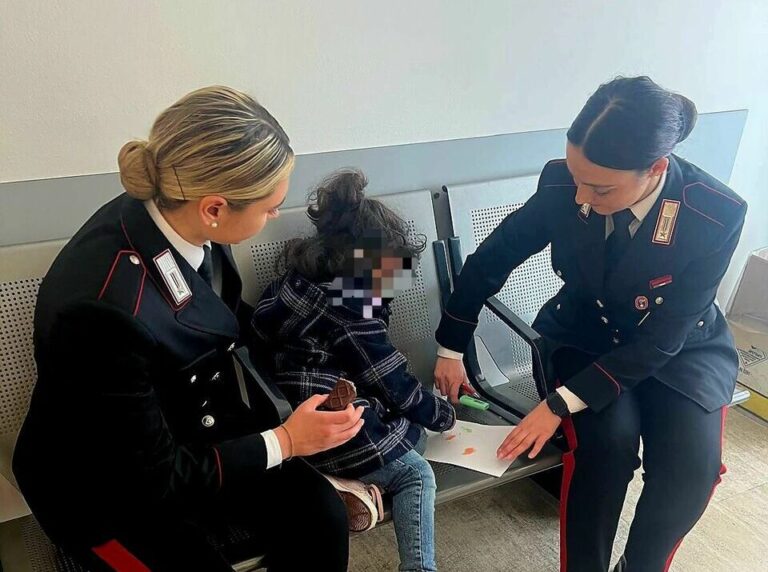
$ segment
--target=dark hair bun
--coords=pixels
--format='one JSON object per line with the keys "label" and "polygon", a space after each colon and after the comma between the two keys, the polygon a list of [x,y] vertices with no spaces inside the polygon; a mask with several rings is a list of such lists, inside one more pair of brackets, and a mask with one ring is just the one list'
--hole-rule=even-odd
{"label": "dark hair bun", "polygon": [[685,141],[695,127],[698,115],[695,104],[689,99],[681,95],[677,95],[680,108],[680,119],[681,123],[680,128],[680,134],[678,138],[678,143]]}
{"label": "dark hair bun", "polygon": [[358,235],[358,215],[359,207],[365,199],[365,189],[368,183],[364,174],[357,170],[345,170],[332,175],[324,180],[312,193],[310,197],[311,205],[308,209],[308,215],[320,233],[328,232]]}

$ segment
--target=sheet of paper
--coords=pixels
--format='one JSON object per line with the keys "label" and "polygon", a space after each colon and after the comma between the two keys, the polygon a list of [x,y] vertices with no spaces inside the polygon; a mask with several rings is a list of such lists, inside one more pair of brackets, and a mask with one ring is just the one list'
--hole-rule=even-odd
{"label": "sheet of paper", "polygon": [[483,425],[459,420],[453,429],[442,434],[429,432],[425,455],[428,460],[456,465],[495,476],[500,477],[512,463],[508,461],[501,461],[496,458],[496,451],[512,429],[510,425],[500,426]]}

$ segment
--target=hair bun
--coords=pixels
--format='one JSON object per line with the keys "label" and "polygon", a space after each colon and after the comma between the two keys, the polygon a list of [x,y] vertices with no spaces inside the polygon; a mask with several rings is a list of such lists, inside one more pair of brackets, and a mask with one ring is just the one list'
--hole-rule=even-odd
{"label": "hair bun", "polygon": [[345,233],[355,234],[357,230],[357,212],[360,205],[365,199],[365,188],[368,182],[364,174],[357,170],[348,170],[336,173],[325,179],[312,194],[310,201],[314,203],[308,210],[309,215],[319,231],[328,230]]}
{"label": "hair bun", "polygon": [[125,190],[131,197],[141,200],[147,200],[153,198],[158,192],[158,177],[157,168],[153,157],[147,146],[147,141],[130,141],[121,148],[118,157],[118,162],[121,182]]}
{"label": "hair bun", "polygon": [[677,95],[680,107],[679,111],[680,115],[680,134],[678,138],[678,143],[682,142],[690,135],[696,124],[698,114],[695,104],[689,99],[681,95]]}

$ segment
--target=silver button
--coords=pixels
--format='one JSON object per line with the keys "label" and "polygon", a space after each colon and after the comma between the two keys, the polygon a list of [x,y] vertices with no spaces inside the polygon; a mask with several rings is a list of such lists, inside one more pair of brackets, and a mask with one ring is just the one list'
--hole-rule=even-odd
{"label": "silver button", "polygon": [[609,322],[609,321],[606,316],[602,316],[601,319],[604,324],[608,324]]}
{"label": "silver button", "polygon": [[612,340],[614,344],[618,345],[620,342],[621,341],[617,338],[613,338]]}
{"label": "silver button", "polygon": [[557,270],[556,273],[558,277],[562,277],[562,272],[559,270]]}
{"label": "silver button", "polygon": [[134,255],[130,255],[129,259],[131,263],[132,263],[135,265],[139,265],[140,263],[138,256]]}
{"label": "silver button", "polygon": [[216,372],[211,378],[211,381],[217,381],[220,377],[220,372]]}
{"label": "silver button", "polygon": [[227,348],[227,352],[231,352],[235,350],[236,344],[234,342]]}
{"label": "silver button", "polygon": [[557,304],[556,309],[557,310],[559,311],[561,308],[561,304]]}
{"label": "silver button", "polygon": [[658,305],[659,305],[663,304],[664,300],[664,298],[662,297],[658,297],[655,299],[655,303]]}
{"label": "silver button", "polygon": [[698,322],[697,325],[700,328],[704,326],[705,322],[702,320]]}
{"label": "silver button", "polygon": [[604,308],[604,304],[600,299],[596,300],[596,303],[599,308]]}
{"label": "silver button", "polygon": [[215,419],[213,416],[209,415],[205,415],[201,420],[202,425],[207,428],[208,428],[212,427],[215,423]]}
{"label": "silver button", "polygon": [[192,375],[190,379],[190,383],[195,383],[197,380],[197,375]]}

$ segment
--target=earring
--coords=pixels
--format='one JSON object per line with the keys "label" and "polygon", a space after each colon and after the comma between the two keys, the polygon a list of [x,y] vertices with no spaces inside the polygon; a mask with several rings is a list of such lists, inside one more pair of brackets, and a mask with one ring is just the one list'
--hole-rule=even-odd
{"label": "earring", "polygon": [[213,228],[218,228],[218,222],[213,221],[210,225]]}

